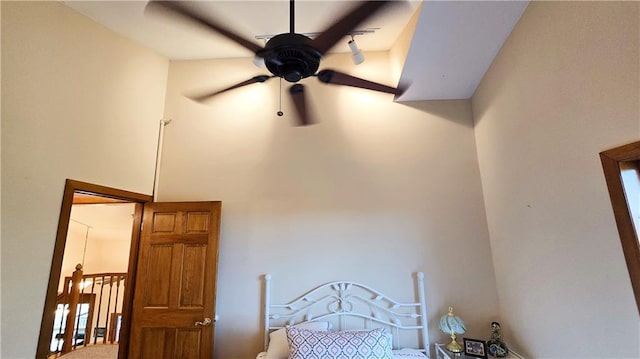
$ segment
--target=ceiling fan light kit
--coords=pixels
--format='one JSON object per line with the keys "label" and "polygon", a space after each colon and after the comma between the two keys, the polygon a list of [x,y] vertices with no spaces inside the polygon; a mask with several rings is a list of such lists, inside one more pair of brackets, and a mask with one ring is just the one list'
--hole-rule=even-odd
{"label": "ceiling fan light kit", "polygon": [[257,56],[254,56],[253,62],[256,67],[261,68],[265,66],[265,62],[263,58],[259,56],[255,55]]}
{"label": "ceiling fan light kit", "polygon": [[350,49],[352,54],[352,57],[354,64],[358,65],[364,62],[364,56],[363,54],[357,46],[357,45],[352,35],[352,38],[348,43]]}
{"label": "ceiling fan light kit", "polygon": [[[307,112],[305,89],[303,84],[297,83],[308,77],[314,76],[324,83],[354,87],[393,94],[397,97],[403,92],[400,88],[396,88],[366,80],[333,70],[327,69],[318,72],[322,57],[338,42],[343,38],[350,35],[352,39],[348,42],[354,63],[358,64],[364,62],[364,56],[353,39],[353,31],[362,23],[384,7],[398,1],[365,1],[358,4],[313,38],[295,32],[295,1],[290,0],[290,31],[270,37],[263,47],[195,11],[187,1],[157,1],[153,0],[148,3],[145,11],[173,15],[206,27],[246,48],[254,53],[254,64],[260,67],[263,63],[272,75],[259,75],[221,90],[197,96],[188,96],[193,100],[202,102],[224,92],[277,77],[294,84],[288,89],[298,115],[298,125],[305,126],[313,123]],[[281,117],[281,110],[277,113]]]}

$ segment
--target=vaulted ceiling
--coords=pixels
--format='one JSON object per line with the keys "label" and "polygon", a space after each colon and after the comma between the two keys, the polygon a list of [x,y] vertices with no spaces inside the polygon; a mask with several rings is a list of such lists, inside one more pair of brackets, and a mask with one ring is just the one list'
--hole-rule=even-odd
{"label": "vaulted ceiling", "polygon": [[[374,16],[357,29],[374,32],[356,36],[358,47],[365,52],[389,50],[412,17],[419,16],[400,81],[412,84],[399,100],[460,99],[469,98],[528,4],[524,1],[402,1],[402,6],[395,6]],[[145,1],[65,1],[66,5],[121,34],[150,48],[171,60],[246,57],[254,56],[248,50],[210,31],[183,24],[171,23],[165,19],[144,15]],[[289,2],[282,0],[271,1],[203,1],[196,4],[201,11],[249,38],[289,32]],[[352,1],[314,1],[300,0],[295,3],[295,30],[299,33],[312,33],[321,31],[338,16],[354,5]],[[332,52],[348,52],[347,38],[333,48]],[[256,39],[256,43],[261,44],[262,39]]]}

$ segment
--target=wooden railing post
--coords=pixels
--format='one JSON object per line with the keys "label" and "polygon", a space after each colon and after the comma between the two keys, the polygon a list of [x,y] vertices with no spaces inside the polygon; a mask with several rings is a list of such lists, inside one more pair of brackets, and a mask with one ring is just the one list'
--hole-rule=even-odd
{"label": "wooden railing post", "polygon": [[68,307],[69,311],[66,317],[65,332],[64,332],[62,352],[64,354],[70,352],[73,347],[74,331],[77,312],[77,306],[79,302],[82,278],[83,276],[82,265],[78,263],[72,277],[72,285],[71,292],[65,302],[68,303]]}

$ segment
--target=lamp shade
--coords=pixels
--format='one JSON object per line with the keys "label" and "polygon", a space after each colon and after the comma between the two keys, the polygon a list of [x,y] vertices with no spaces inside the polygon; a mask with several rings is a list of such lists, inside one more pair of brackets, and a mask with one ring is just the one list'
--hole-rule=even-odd
{"label": "lamp shade", "polygon": [[456,316],[453,312],[453,308],[449,306],[449,312],[441,317],[440,322],[440,328],[444,333],[451,334],[464,334],[466,331],[466,326],[464,322],[460,317]]}

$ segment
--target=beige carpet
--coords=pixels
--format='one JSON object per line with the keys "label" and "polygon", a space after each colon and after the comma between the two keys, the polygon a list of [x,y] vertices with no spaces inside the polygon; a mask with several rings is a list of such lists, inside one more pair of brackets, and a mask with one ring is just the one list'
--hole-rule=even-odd
{"label": "beige carpet", "polygon": [[58,358],[60,359],[117,359],[118,355],[118,345],[104,344],[100,344],[98,345],[93,345],[77,349]]}

